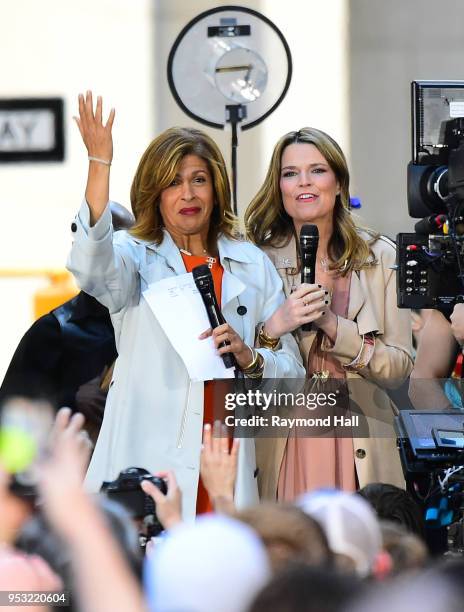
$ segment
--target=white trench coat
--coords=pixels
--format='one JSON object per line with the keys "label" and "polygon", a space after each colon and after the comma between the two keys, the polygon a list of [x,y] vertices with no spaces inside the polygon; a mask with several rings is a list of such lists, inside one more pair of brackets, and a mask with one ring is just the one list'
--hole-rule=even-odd
{"label": "white trench coat", "polygon": [[[115,479],[121,470],[131,466],[143,467],[151,471],[174,470],[183,495],[183,512],[185,520],[195,517],[203,418],[203,383],[191,382],[183,362],[170,343],[142,294],[149,285],[169,276],[186,273],[180,252],[167,231],[160,246],[131,237],[126,231],[113,234],[109,206],[95,226],[89,228],[89,208],[84,200],[75,221],[73,246],[67,265],[82,289],[96,298],[110,310],[119,356],[116,363],[106,405],[103,423],[87,476],[89,490],[99,490],[102,481]],[[250,243],[220,237],[218,241],[219,258],[224,269],[222,285],[222,311],[226,320],[248,345],[254,345],[256,326],[265,321],[285,299],[279,275],[266,255]],[[297,345],[290,333],[282,338],[281,349],[275,352],[259,349],[264,358],[264,378],[304,378],[305,373]],[[241,440],[235,498],[239,508],[258,501],[254,439]],[[246,313],[242,316],[237,312],[238,306],[246,306]]]}

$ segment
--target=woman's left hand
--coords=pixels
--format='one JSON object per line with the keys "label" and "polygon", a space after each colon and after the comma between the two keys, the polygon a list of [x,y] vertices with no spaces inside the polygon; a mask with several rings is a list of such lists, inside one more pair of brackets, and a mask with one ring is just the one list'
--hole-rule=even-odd
{"label": "woman's left hand", "polygon": [[[245,344],[241,338],[229,324],[225,323],[212,330],[211,328],[207,330],[200,335],[199,339],[204,339],[210,336],[212,336],[216,348],[219,355],[221,356],[226,353],[233,353],[239,367],[243,369],[247,367],[253,360],[253,355],[249,346]],[[224,342],[228,344],[222,347],[218,346]]]}

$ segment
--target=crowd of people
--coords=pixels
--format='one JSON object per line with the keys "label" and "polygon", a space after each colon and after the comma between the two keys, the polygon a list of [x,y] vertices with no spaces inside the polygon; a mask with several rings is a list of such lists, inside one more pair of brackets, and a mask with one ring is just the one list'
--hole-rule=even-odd
{"label": "crowd of people", "polygon": [[10,491],[8,474],[2,470],[0,486],[0,521],[2,546],[0,556],[0,590],[13,592],[48,591],[69,593],[71,609],[83,610],[237,612],[269,610],[280,612],[408,610],[416,600],[427,610],[439,609],[451,612],[461,610],[463,560],[431,557],[424,539],[424,519],[419,507],[407,492],[393,485],[373,483],[355,492],[321,488],[298,497],[292,502],[263,502],[241,509],[234,504],[234,487],[237,475],[239,441],[230,448],[220,422],[204,426],[200,473],[214,509],[192,521],[182,519],[183,496],[173,472],[157,473],[168,481],[165,494],[147,479],[140,486],[154,501],[163,532],[147,542],[144,555],[139,540],[139,526],[124,508],[101,494],[91,494],[82,487],[91,451],[82,415],[65,408],[58,411],[46,454],[41,461],[37,486],[38,505]]}
{"label": "crowd of people", "polygon": [[[85,368],[96,360],[88,381],[73,380],[71,408],[60,408],[34,462],[32,487],[20,481],[22,452],[6,454],[5,434],[0,457],[10,457],[0,468],[0,591],[69,591],[71,609],[178,612],[323,612],[406,609],[419,599],[424,609],[459,610],[463,561],[433,558],[427,541],[423,509],[406,490],[394,429],[395,406],[390,389],[411,381],[411,398],[421,407],[421,387],[413,382],[437,374],[425,371],[424,347],[440,343],[435,314],[424,323],[415,366],[410,311],[396,308],[395,246],[388,238],[357,223],[350,209],[349,170],[340,146],[319,129],[305,128],[284,135],[275,146],[265,180],[245,213],[246,237],[241,236],[232,210],[227,165],[212,138],[194,128],[170,128],[154,139],[141,157],[130,192],[133,217],[122,232],[115,227],[109,195],[114,109],[104,123],[102,99],[80,94],[77,124],[90,160],[85,197],[72,225],[74,240],[68,264],[85,296],[110,316],[113,336],[93,334],[92,350],[79,354]],[[182,359],[149,306],[146,292],[160,281],[190,272],[202,263],[208,266],[225,323],[204,331],[195,341],[209,342],[218,355],[233,354],[236,380],[246,385],[301,379],[307,394],[330,389],[330,380],[345,386],[351,403],[344,407],[345,415],[361,414],[364,428],[332,428],[329,432],[301,435],[292,423],[275,435],[237,437],[216,417],[217,388],[212,381],[192,381]],[[25,415],[44,415],[43,396],[57,400],[50,392],[53,375],[45,367],[47,382],[41,389],[39,371],[22,376],[12,362],[1,390],[4,414],[19,413],[14,395],[37,396],[23,401]],[[314,283],[302,283],[298,237],[304,224],[316,225],[319,233]],[[133,466],[144,468],[158,480],[142,477],[120,505],[99,489]],[[445,355],[448,370],[464,338],[460,304],[447,324]],[[54,362],[55,379],[70,372],[69,352],[75,344],[81,351],[84,335],[81,331]],[[146,517],[134,513],[135,497],[142,495]],[[63,323],[55,312],[64,339],[70,316]],[[14,380],[14,390],[8,390],[7,380]]]}

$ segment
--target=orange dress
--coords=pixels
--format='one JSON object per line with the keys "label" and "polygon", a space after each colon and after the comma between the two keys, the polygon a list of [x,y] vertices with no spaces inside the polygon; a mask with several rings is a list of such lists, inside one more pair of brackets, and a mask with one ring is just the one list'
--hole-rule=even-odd
{"label": "orange dress", "polygon": [[[204,387],[204,409],[203,424],[210,423],[212,426],[214,418],[213,385],[212,381],[206,381]],[[209,512],[213,510],[209,497],[200,477],[198,488],[196,510],[197,515]],[[216,297],[219,305],[221,305],[222,282],[223,272],[223,267],[217,259],[210,268],[213,280]],[[191,272],[195,267],[206,263],[205,257],[189,255],[182,251],[181,253],[187,272]]]}

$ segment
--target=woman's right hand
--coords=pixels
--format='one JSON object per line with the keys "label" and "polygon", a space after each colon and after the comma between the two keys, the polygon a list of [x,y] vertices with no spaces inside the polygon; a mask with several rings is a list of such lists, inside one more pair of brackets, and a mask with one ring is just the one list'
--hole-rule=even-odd
{"label": "woman's right hand", "polygon": [[102,117],[102,98],[97,96],[95,114],[93,108],[93,100],[91,91],[87,91],[85,98],[81,93],[79,97],[79,117],[74,117],[87,150],[88,156],[96,159],[89,160],[89,167],[87,185],[85,195],[90,212],[90,227],[96,224],[102,215],[107,205],[109,198],[109,172],[113,154],[112,128],[115,112],[112,108],[107,121],[103,126]]}
{"label": "woman's right hand", "polygon": [[313,322],[320,317],[329,307],[329,293],[321,285],[313,284],[302,284],[298,289],[294,291],[264,324],[264,330],[267,335],[273,338],[279,338],[286,333],[291,332],[304,324]]}
{"label": "woman's right hand", "polygon": [[79,94],[78,99],[79,117],[74,117],[89,156],[95,157],[110,162],[112,161],[113,153],[112,129],[115,113],[114,107],[111,110],[107,122],[103,126],[102,117],[103,112],[102,105],[102,97],[98,95],[95,111],[93,109],[93,99],[91,90],[86,92],[85,99],[83,94]]}

